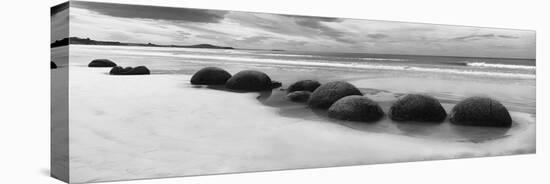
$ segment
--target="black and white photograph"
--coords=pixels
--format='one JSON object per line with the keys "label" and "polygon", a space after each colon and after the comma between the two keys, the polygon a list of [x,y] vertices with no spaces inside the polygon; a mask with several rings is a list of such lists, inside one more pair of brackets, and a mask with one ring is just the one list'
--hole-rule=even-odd
{"label": "black and white photograph", "polygon": [[70,1],[51,8],[51,141],[52,177],[71,183],[79,183],[299,169],[515,155],[536,153],[536,34],[535,30],[481,27],[345,18],[158,6],[134,5],[80,1]]}

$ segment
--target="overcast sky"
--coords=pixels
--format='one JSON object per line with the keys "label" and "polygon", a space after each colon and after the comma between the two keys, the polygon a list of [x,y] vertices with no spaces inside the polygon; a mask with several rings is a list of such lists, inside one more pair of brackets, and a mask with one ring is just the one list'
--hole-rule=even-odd
{"label": "overcast sky", "polygon": [[491,57],[535,58],[535,33],[531,31],[440,25],[349,19],[310,17],[230,11],[207,10],[111,4],[72,1],[70,13],[70,35],[74,36],[99,40],[145,43],[189,45],[203,43],[240,48],[249,48],[339,52],[441,55]]}

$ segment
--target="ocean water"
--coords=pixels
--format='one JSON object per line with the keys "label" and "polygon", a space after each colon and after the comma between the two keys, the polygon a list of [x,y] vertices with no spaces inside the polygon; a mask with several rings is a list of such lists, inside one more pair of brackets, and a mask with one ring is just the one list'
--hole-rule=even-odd
{"label": "ocean water", "polygon": [[71,46],[86,50],[93,50],[110,53],[114,56],[119,55],[162,57],[178,58],[181,62],[195,63],[257,65],[271,65],[276,66],[285,65],[309,67],[323,67],[340,68],[360,70],[369,69],[402,71],[455,74],[502,77],[524,79],[535,79],[535,59],[485,58],[457,57],[439,56],[424,56],[377,54],[353,53],[334,53],[312,52],[284,51],[246,50],[195,49],[177,48],[139,47],[105,46],[75,46]]}
{"label": "ocean water", "polygon": [[216,66],[224,68],[233,73],[246,69],[258,69],[267,73],[275,80],[283,82],[283,87],[297,80],[306,78],[318,80],[322,82],[334,80],[345,80],[353,83],[362,88],[368,88],[403,93],[426,93],[437,97],[442,101],[454,103],[469,96],[489,96],[503,102],[512,110],[535,114],[536,101],[535,96],[536,63],[534,59],[486,58],[453,57],[443,56],[422,56],[354,53],[330,53],[286,51],[242,50],[200,49],[176,48],[142,47],[108,46],[71,45],[71,65],[86,66],[92,59],[101,58],[111,59],[123,66],[131,66],[144,65],[150,68],[153,74],[184,74],[189,75],[206,66]]}

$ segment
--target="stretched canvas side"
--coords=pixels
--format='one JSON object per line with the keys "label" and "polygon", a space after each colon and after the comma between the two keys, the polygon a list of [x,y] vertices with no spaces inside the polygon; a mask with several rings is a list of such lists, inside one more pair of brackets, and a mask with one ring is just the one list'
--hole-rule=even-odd
{"label": "stretched canvas side", "polygon": [[68,110],[69,112],[69,97],[68,93],[69,87],[69,48],[68,44],[69,26],[69,2],[65,2],[51,8],[51,94],[51,148],[50,157],[51,171],[50,169],[51,176],[65,182],[69,182],[69,123]]}

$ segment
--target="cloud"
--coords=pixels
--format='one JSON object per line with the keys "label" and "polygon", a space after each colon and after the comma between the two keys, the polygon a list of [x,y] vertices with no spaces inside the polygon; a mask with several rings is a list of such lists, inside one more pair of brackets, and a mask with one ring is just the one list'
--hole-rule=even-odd
{"label": "cloud", "polygon": [[474,34],[472,35],[464,36],[452,38],[451,40],[458,41],[474,40],[485,39],[491,38],[495,38],[497,36],[494,34]]}
{"label": "cloud", "polygon": [[63,3],[62,3],[55,6],[51,7],[51,16],[53,16],[63,11],[64,10],[65,10],[69,7],[69,3],[68,1]]}
{"label": "cloud", "polygon": [[175,39],[182,41],[180,40],[185,40],[191,37],[192,35],[193,34],[180,30],[178,30],[177,32],[176,30]]}
{"label": "cloud", "polygon": [[370,38],[375,39],[381,39],[389,37],[388,35],[379,33],[375,33],[377,34],[370,34],[366,35]]}
{"label": "cloud", "polygon": [[243,42],[250,43],[256,43],[271,39],[273,39],[272,37],[266,36],[254,36],[250,37],[247,37],[242,40]]}
{"label": "cloud", "polygon": [[64,3],[54,7],[53,6],[51,10],[52,15],[50,16],[51,20],[50,24],[51,28],[50,40],[53,44],[56,40],[60,40],[69,36],[69,15],[68,4]]}
{"label": "cloud", "polygon": [[320,36],[324,36],[341,42],[355,42],[351,39],[347,39],[345,33],[339,30],[331,28],[323,23],[330,22],[341,22],[344,20],[337,18],[315,17],[300,16],[296,16],[284,15],[286,16],[294,19],[294,22],[298,25],[318,31],[318,32]]}
{"label": "cloud", "polygon": [[321,23],[325,22],[341,22],[342,20],[343,19],[336,18],[316,17],[299,16],[285,15],[281,15],[284,16],[294,19],[297,24],[303,26],[316,29],[323,29],[328,28]]}
{"label": "cloud", "polygon": [[155,6],[131,5],[92,2],[74,1],[71,3],[71,7],[82,8],[105,15],[116,17],[127,18],[146,19],[157,20],[190,22],[211,23],[216,23],[221,21],[228,12],[227,11],[215,10],[192,9],[184,8],[163,7]]}
{"label": "cloud", "polygon": [[[291,37],[295,40],[322,41],[343,42],[348,43],[354,41],[347,38],[349,36],[340,30],[332,27],[328,24],[337,24],[344,20],[336,18],[312,17],[274,14],[238,12],[234,11],[227,15],[223,23],[238,25],[240,25],[239,32],[236,33],[238,38],[262,35],[269,35],[272,37],[279,39],[288,39]],[[225,32],[232,32],[234,31],[224,29]]]}
{"label": "cloud", "polygon": [[497,36],[501,38],[514,39],[518,39],[519,37],[518,36],[504,35],[499,35]]}
{"label": "cloud", "polygon": [[487,34],[486,34],[475,34],[471,35],[452,38],[451,40],[458,41],[474,40],[489,39],[497,38],[512,39],[516,39],[520,38],[518,36],[506,35]]}

